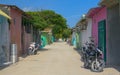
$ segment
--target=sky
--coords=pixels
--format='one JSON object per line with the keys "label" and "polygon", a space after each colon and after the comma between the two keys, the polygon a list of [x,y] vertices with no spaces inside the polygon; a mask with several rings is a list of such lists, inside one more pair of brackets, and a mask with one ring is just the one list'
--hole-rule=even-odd
{"label": "sky", "polygon": [[42,10],[40,9],[47,10],[52,10],[61,15],[65,18],[66,18],[68,26],[72,28],[72,26],[73,28],[80,19],[82,15],[87,13],[91,8],[97,7],[99,2],[101,1],[99,0],[0,0],[0,4],[4,4],[15,5],[21,9],[25,11],[29,11],[33,10],[31,11],[38,10]]}

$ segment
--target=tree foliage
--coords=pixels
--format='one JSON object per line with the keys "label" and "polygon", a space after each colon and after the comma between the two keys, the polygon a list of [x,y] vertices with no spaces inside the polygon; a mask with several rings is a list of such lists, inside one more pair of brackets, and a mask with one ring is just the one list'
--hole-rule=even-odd
{"label": "tree foliage", "polygon": [[67,29],[64,29],[63,33],[62,37],[63,35],[63,38],[69,38],[71,34],[71,29],[69,28],[65,28]]}
{"label": "tree foliage", "polygon": [[27,12],[27,14],[28,14],[32,17],[31,22],[36,29],[38,29],[42,30],[47,27],[47,22],[40,16],[39,12],[35,11],[37,12]]}
{"label": "tree foliage", "polygon": [[27,12],[28,14],[32,16],[33,19],[31,21],[35,28],[36,26],[37,29],[44,30],[46,28],[51,28],[52,30],[52,32],[55,38],[58,38],[56,39],[64,37],[65,35],[68,36],[67,32],[69,31],[65,29],[69,28],[67,26],[66,19],[59,14],[58,14],[51,10],[41,10],[41,11]]}

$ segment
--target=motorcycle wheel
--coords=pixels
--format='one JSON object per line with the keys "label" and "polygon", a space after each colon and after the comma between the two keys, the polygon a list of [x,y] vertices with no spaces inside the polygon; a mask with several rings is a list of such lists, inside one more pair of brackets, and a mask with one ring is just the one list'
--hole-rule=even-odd
{"label": "motorcycle wheel", "polygon": [[86,61],[84,61],[84,68],[89,69],[89,63]]}
{"label": "motorcycle wheel", "polygon": [[32,55],[32,50],[30,49],[28,49],[28,55]]}
{"label": "motorcycle wheel", "polygon": [[35,56],[37,54],[37,50],[35,50],[34,53]]}
{"label": "motorcycle wheel", "polygon": [[94,72],[99,72],[103,71],[104,66],[105,68],[105,64],[104,60],[101,59],[96,61],[94,60],[91,65],[91,70]]}

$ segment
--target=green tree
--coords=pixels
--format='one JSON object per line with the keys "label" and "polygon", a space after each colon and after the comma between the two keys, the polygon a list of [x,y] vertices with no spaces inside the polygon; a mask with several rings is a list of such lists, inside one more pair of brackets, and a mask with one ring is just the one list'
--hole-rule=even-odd
{"label": "green tree", "polygon": [[52,29],[52,34],[53,32],[54,37],[58,39],[63,37],[63,35],[64,37],[66,33],[64,33],[65,31],[64,30],[68,28],[67,24],[66,21],[67,23],[66,19],[59,14],[58,14],[51,10],[41,10],[41,11],[27,12],[28,14],[32,16],[33,19],[31,21],[35,28],[42,30],[46,29],[44,28],[48,28]]}
{"label": "green tree", "polygon": [[71,35],[71,29],[70,28],[66,28],[65,30],[64,28],[63,34],[63,38],[66,39],[70,37]]}
{"label": "green tree", "polygon": [[27,12],[27,14],[28,14],[32,17],[31,22],[33,24],[34,28],[42,30],[47,27],[48,24],[47,23],[40,15],[39,12],[35,11],[36,12]]}

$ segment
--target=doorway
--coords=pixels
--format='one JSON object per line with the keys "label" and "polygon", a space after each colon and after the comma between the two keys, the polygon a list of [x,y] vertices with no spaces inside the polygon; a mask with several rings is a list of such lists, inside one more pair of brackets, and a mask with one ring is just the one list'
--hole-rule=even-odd
{"label": "doorway", "polygon": [[104,55],[104,60],[106,63],[106,20],[101,20],[103,21],[98,22],[98,46],[100,49],[100,51],[101,49]]}

